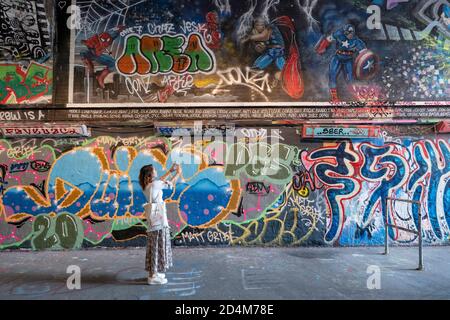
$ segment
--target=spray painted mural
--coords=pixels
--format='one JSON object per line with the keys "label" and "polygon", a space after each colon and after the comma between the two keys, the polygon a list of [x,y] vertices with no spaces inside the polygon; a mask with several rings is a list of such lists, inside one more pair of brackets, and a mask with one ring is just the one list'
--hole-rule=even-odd
{"label": "spray painted mural", "polygon": [[[168,215],[175,245],[378,245],[383,243],[385,212],[393,225],[417,229],[419,207],[394,201],[385,206],[384,200],[387,196],[419,200],[423,203],[423,231],[427,244],[448,244],[450,233],[450,139],[446,138],[386,138],[385,141],[322,143],[301,142],[294,128],[282,128],[279,132],[268,129],[237,128],[235,141],[230,141],[137,135],[98,136],[94,138],[22,139],[0,141],[0,248],[70,249],[83,247],[145,245],[146,221],[143,215],[144,196],[138,183],[139,170],[144,165],[152,163],[161,176],[173,162],[181,163],[182,173],[173,190],[165,191],[164,197],[168,208]],[[415,244],[416,237],[392,227],[389,231],[390,238],[398,244]],[[273,140],[277,142],[276,158]]]}
{"label": "spray painted mural", "polygon": [[131,0],[115,3],[97,0],[79,0],[71,8],[72,16],[69,21],[75,31],[75,53],[73,103],[119,103],[123,102],[146,103],[204,103],[275,102],[294,103],[327,102],[349,104],[394,103],[426,101],[448,101],[449,92],[450,4],[447,0],[398,1],[390,0],[325,0],[321,1],[299,0],[286,1],[274,0],[210,0],[188,1]]}
{"label": "spray painted mural", "polygon": [[53,84],[52,63],[52,35],[49,22],[52,18],[53,2],[41,0],[32,1],[26,0],[0,0],[0,104],[47,103],[51,103]]}

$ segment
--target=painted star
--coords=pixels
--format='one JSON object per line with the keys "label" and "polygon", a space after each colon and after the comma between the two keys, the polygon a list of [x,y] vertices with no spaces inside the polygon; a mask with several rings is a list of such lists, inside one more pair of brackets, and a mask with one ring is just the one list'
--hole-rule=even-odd
{"label": "painted star", "polygon": [[342,42],[342,46],[346,48],[348,48],[350,44],[348,44],[350,43],[346,40]]}
{"label": "painted star", "polygon": [[373,70],[374,66],[374,62],[373,60],[369,60],[367,63],[367,65],[362,69],[371,71],[372,68]]}

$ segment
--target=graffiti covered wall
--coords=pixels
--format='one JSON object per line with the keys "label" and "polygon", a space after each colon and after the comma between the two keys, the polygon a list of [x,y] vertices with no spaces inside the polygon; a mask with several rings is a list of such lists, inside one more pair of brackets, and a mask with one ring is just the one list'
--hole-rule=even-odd
{"label": "graffiti covered wall", "polygon": [[393,103],[435,101],[448,101],[449,91],[450,5],[447,0],[396,1],[392,0],[325,0],[321,1],[299,0],[286,1],[274,0],[215,0],[187,1],[134,0],[113,4],[107,1],[91,0],[77,0],[78,7],[74,9],[75,51],[73,102],[78,103],[181,103],[235,103],[244,102],[325,103]]}
{"label": "graffiti covered wall", "polygon": [[50,27],[53,16],[53,1],[41,0],[30,1],[26,0],[0,0],[0,104],[10,105],[15,104],[36,103],[43,104],[52,102],[53,78],[53,34]]}
{"label": "graffiti covered wall", "polygon": [[[423,204],[424,237],[427,244],[442,244],[450,242],[450,139],[446,137],[408,137],[358,142],[315,143],[302,141],[294,128],[268,129],[236,128],[236,141],[210,139],[197,140],[186,137],[170,138],[154,135],[132,134],[104,136],[95,133],[93,138],[23,139],[0,140],[0,248],[67,249],[97,246],[128,246],[145,244],[146,221],[143,216],[144,196],[138,183],[139,169],[146,164],[154,164],[160,177],[172,163],[186,158],[194,161],[182,163],[182,175],[173,189],[164,192],[174,244],[186,246],[209,245],[342,245],[381,245],[384,233],[384,215],[387,211],[391,224],[417,230],[419,208],[415,205],[391,201],[386,207],[382,199],[388,196],[420,200]],[[396,244],[411,244],[416,242],[416,237],[391,227],[388,234]],[[277,157],[273,157],[275,144],[264,141],[277,141]]]}

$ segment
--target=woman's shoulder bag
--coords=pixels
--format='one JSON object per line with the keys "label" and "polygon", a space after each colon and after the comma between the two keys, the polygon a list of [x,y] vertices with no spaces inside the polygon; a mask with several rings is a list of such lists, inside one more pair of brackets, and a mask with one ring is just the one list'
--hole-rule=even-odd
{"label": "woman's shoulder bag", "polygon": [[145,214],[148,224],[148,230],[155,230],[162,229],[164,225],[164,212],[162,209],[161,204],[155,203],[153,201],[152,191],[152,187],[150,186],[148,190],[149,194],[148,195],[149,202],[144,205],[144,210]]}

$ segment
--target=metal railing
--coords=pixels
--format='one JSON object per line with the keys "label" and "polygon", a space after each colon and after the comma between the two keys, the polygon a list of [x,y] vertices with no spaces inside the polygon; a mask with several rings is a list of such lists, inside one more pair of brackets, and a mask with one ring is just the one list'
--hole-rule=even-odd
{"label": "metal railing", "polygon": [[[419,264],[417,270],[424,270],[423,257],[423,249],[422,226],[422,205],[419,201],[404,199],[399,199],[391,197],[387,197],[385,200],[386,209],[385,222],[385,255],[389,254],[389,244],[388,246],[389,237],[388,233],[389,231],[388,227],[390,227],[410,233],[414,234],[418,236],[419,246]],[[389,219],[388,201],[396,201],[414,204],[419,205],[418,222],[418,229],[417,231],[390,224],[388,223]]]}

